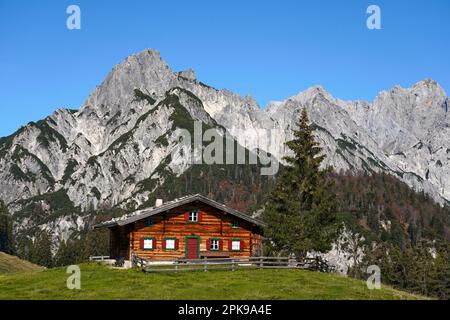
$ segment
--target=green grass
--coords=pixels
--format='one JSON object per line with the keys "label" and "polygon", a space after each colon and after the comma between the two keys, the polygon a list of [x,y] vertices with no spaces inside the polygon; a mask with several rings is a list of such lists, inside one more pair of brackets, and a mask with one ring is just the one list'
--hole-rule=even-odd
{"label": "green grass", "polygon": [[[29,271],[33,271],[42,270],[43,268],[27,261],[23,260],[20,259],[14,256],[9,255],[3,252],[0,252],[0,274],[5,273],[9,273]],[[0,292],[2,290],[1,286],[0,288]]]}
{"label": "green grass", "polygon": [[65,287],[68,276],[65,268],[60,268],[16,274],[0,274],[0,299],[192,299],[196,300],[209,299],[362,299],[422,299],[424,298],[395,290],[384,285],[381,290],[368,290],[364,282],[331,274],[300,270],[252,270],[222,271],[146,274],[136,269],[126,270],[111,269],[97,264],[81,264],[81,290],[70,290]]}

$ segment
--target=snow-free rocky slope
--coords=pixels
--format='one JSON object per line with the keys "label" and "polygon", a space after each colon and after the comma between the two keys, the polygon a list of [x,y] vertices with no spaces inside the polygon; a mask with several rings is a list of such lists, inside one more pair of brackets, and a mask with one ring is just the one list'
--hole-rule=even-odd
{"label": "snow-free rocky slope", "polygon": [[[281,102],[271,102],[264,110],[250,97],[243,97],[227,90],[217,90],[198,81],[193,71],[173,72],[157,52],[149,49],[129,57],[113,68],[101,85],[93,91],[79,110],[60,109],[42,121],[27,124],[11,136],[0,139],[0,197],[16,215],[16,231],[32,228],[48,228],[64,239],[74,230],[80,230],[86,223],[86,219],[80,214],[52,216],[51,199],[61,199],[82,211],[93,208],[115,206],[132,209],[146,204],[156,190],[164,187],[170,177],[179,177],[194,168],[182,155],[186,152],[180,143],[178,133],[180,129],[193,130],[193,120],[201,120],[205,126],[214,128],[223,134],[227,129],[241,145],[253,151],[260,132],[270,133],[274,144],[263,148],[279,159],[286,153],[283,143],[290,135],[301,109],[305,107],[317,128],[316,133],[327,155],[326,164],[343,170],[386,171],[398,177],[417,190],[424,190],[442,204],[450,199],[450,101],[441,87],[434,80],[424,80],[407,89],[397,87],[380,93],[373,103],[361,101],[344,101],[334,98],[321,87],[313,87]],[[52,217],[42,222],[32,216],[36,214]],[[180,156],[171,156],[175,148]],[[40,210],[30,210],[38,204]]]}

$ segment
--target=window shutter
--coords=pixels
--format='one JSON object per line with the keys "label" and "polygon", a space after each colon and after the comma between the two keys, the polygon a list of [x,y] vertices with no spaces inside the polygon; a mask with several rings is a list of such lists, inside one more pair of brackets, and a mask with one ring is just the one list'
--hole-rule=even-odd
{"label": "window shutter", "polygon": [[186,222],[187,221],[189,220],[189,213],[187,210],[184,214],[184,218]]}
{"label": "window shutter", "polygon": [[166,248],[166,244],[165,239],[162,239],[162,249],[164,250]]}
{"label": "window shutter", "polygon": [[178,250],[179,248],[179,239],[176,239],[175,242],[175,250]]}
{"label": "window shutter", "polygon": [[144,238],[143,236],[140,240],[140,249],[143,250],[144,248]]}
{"label": "window shutter", "polygon": [[199,211],[198,214],[198,220],[199,222],[202,221],[203,212],[201,211]]}
{"label": "window shutter", "polygon": [[231,251],[232,251],[232,242],[231,238],[228,242],[228,250]]}
{"label": "window shutter", "polygon": [[219,241],[219,250],[222,251],[223,249],[223,241],[221,238]]}
{"label": "window shutter", "polygon": [[244,242],[246,241],[242,240],[240,242],[240,251],[244,251]]}
{"label": "window shutter", "polygon": [[211,246],[211,242],[210,239],[207,239],[206,242],[206,250],[210,250]]}

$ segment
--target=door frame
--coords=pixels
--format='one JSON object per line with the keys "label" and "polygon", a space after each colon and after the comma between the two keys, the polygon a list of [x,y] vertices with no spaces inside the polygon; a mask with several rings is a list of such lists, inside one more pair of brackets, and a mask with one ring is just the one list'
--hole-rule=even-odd
{"label": "door frame", "polygon": [[186,236],[185,239],[185,258],[188,259],[188,239],[193,238],[197,239],[197,259],[201,258],[200,257],[200,236]]}

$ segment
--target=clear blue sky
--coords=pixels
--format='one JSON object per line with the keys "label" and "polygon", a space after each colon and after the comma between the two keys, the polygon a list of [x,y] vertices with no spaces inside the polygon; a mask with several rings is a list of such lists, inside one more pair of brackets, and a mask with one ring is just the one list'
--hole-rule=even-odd
{"label": "clear blue sky", "polygon": [[[113,66],[130,54],[149,48],[158,49],[174,71],[192,67],[200,80],[218,88],[226,88],[244,95],[251,93],[263,107],[268,101],[284,99],[315,84],[322,85],[338,98],[372,100],[380,90],[388,89],[397,84],[408,86],[425,78],[432,78],[438,81],[450,96],[450,0],[403,0],[265,1],[261,0],[191,1],[160,1],[64,0],[46,1],[0,0],[0,136],[8,135],[27,122],[42,119],[59,107],[79,108],[88,95],[104,78]],[[366,10],[369,4],[378,4],[382,11],[382,30],[367,30],[366,25]],[[67,30],[66,25],[66,9],[72,3],[81,7],[82,30]]]}

